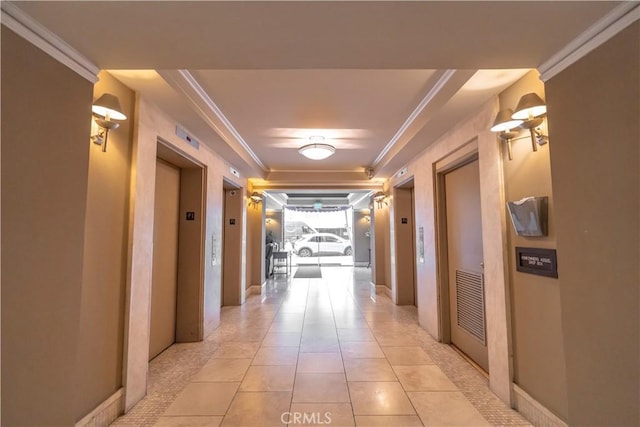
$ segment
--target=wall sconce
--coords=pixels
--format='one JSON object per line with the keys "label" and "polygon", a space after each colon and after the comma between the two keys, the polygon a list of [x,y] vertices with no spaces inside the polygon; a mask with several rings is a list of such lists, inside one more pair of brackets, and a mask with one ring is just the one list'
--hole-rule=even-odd
{"label": "wall sconce", "polygon": [[518,135],[518,131],[513,130],[522,124],[523,120],[515,120],[511,118],[513,114],[513,110],[509,109],[505,109],[498,113],[490,130],[493,132],[500,132],[498,136],[501,140],[506,141],[508,150],[508,154],[509,160],[512,160],[512,155],[511,140]]}
{"label": "wall sconce", "polygon": [[506,109],[499,112],[494,121],[491,131],[496,132],[500,132],[499,137],[502,140],[507,142],[509,159],[512,160],[511,141],[518,135],[518,131],[513,129],[519,128],[529,130],[532,144],[533,152],[537,151],[537,146],[546,144],[548,141],[548,136],[544,135],[541,128],[543,122],[546,115],[546,106],[543,100],[535,93],[528,93],[521,97],[514,112],[510,109]]}
{"label": "wall sconce", "polygon": [[364,218],[366,221],[366,222],[370,223],[371,221],[371,217],[369,215],[365,215],[367,216],[364,216]]}
{"label": "wall sconce", "polygon": [[262,202],[262,196],[261,194],[257,192],[253,192],[249,197],[250,201],[249,200],[249,205],[252,206],[257,209],[257,205]]}
{"label": "wall sconce", "polygon": [[267,225],[271,224],[272,220],[271,218],[267,218],[265,221],[266,226]]}
{"label": "wall sconce", "polygon": [[123,112],[118,98],[114,95],[107,93],[105,93],[96,100],[92,106],[93,118],[99,128],[98,133],[91,136],[91,141],[98,145],[102,145],[102,151],[106,152],[107,146],[108,134],[109,130],[115,129],[119,127],[119,123],[112,121],[115,120],[124,120],[128,118]]}
{"label": "wall sconce", "polygon": [[383,207],[382,205],[389,205],[386,201],[386,196],[384,192],[380,191],[379,191],[374,194],[373,199],[376,204],[377,204],[379,209]]}
{"label": "wall sconce", "polygon": [[545,145],[548,141],[548,137],[543,134],[541,128],[539,127],[543,121],[547,110],[544,102],[536,93],[529,93],[522,96],[519,101],[515,111],[511,118],[515,120],[523,120],[523,123],[519,126],[524,129],[528,129],[530,132],[533,151],[537,151],[537,145]]}

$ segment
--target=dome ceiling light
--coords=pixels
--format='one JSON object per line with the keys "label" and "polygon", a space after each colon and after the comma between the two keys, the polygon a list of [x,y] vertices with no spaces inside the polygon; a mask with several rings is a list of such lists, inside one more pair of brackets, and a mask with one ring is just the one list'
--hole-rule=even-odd
{"label": "dome ceiling light", "polygon": [[311,143],[303,146],[298,150],[300,154],[312,160],[322,160],[329,157],[335,153],[335,147],[324,143],[325,138],[322,136],[312,136],[308,139]]}

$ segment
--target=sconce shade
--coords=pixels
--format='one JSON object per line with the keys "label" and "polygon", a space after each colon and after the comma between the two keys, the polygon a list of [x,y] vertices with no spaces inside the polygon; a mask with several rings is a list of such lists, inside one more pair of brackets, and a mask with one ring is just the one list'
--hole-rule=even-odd
{"label": "sconce shade", "polygon": [[522,120],[528,120],[545,114],[547,110],[544,102],[536,93],[529,93],[522,96],[519,101],[514,114],[510,117],[513,119]]}
{"label": "sconce shade", "polygon": [[254,203],[260,203],[262,200],[262,195],[257,192],[253,192],[250,196],[251,201]]}
{"label": "sconce shade", "polygon": [[97,114],[103,117],[118,120],[125,120],[127,117],[123,112],[118,98],[114,95],[107,93],[105,93],[96,100],[93,104],[92,109],[93,113]]}
{"label": "sconce shade", "polygon": [[509,109],[505,109],[500,111],[499,111],[490,130],[493,132],[507,132],[512,129],[517,127],[522,124],[522,120],[516,120],[512,119],[513,110]]}
{"label": "sconce shade", "polygon": [[309,144],[304,146],[299,149],[299,153],[308,158],[314,160],[321,160],[327,158],[335,153],[335,149],[333,146],[326,144],[319,144],[315,143],[313,144]]}

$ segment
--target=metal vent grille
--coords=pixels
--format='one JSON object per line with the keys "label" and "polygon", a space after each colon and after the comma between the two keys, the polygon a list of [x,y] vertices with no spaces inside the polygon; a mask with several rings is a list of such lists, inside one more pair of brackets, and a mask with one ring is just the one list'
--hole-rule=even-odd
{"label": "metal vent grille", "polygon": [[456,284],[457,324],[484,344],[486,344],[485,315],[484,290],[484,282],[482,274],[460,270],[456,270]]}

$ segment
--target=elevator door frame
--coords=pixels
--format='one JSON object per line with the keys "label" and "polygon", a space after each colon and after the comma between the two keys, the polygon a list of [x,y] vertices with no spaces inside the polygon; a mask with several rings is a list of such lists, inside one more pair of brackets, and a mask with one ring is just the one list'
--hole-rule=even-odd
{"label": "elevator door frame", "polygon": [[[175,343],[203,341],[204,336],[204,285],[206,213],[207,169],[205,165],[158,138],[157,149],[157,158],[178,168],[181,172],[180,187],[178,253],[178,272],[176,298],[176,328]],[[197,226],[195,230],[189,228],[192,224],[191,219],[187,219],[186,212],[195,212],[194,221]],[[200,196],[191,194],[194,183],[201,183]]]}

